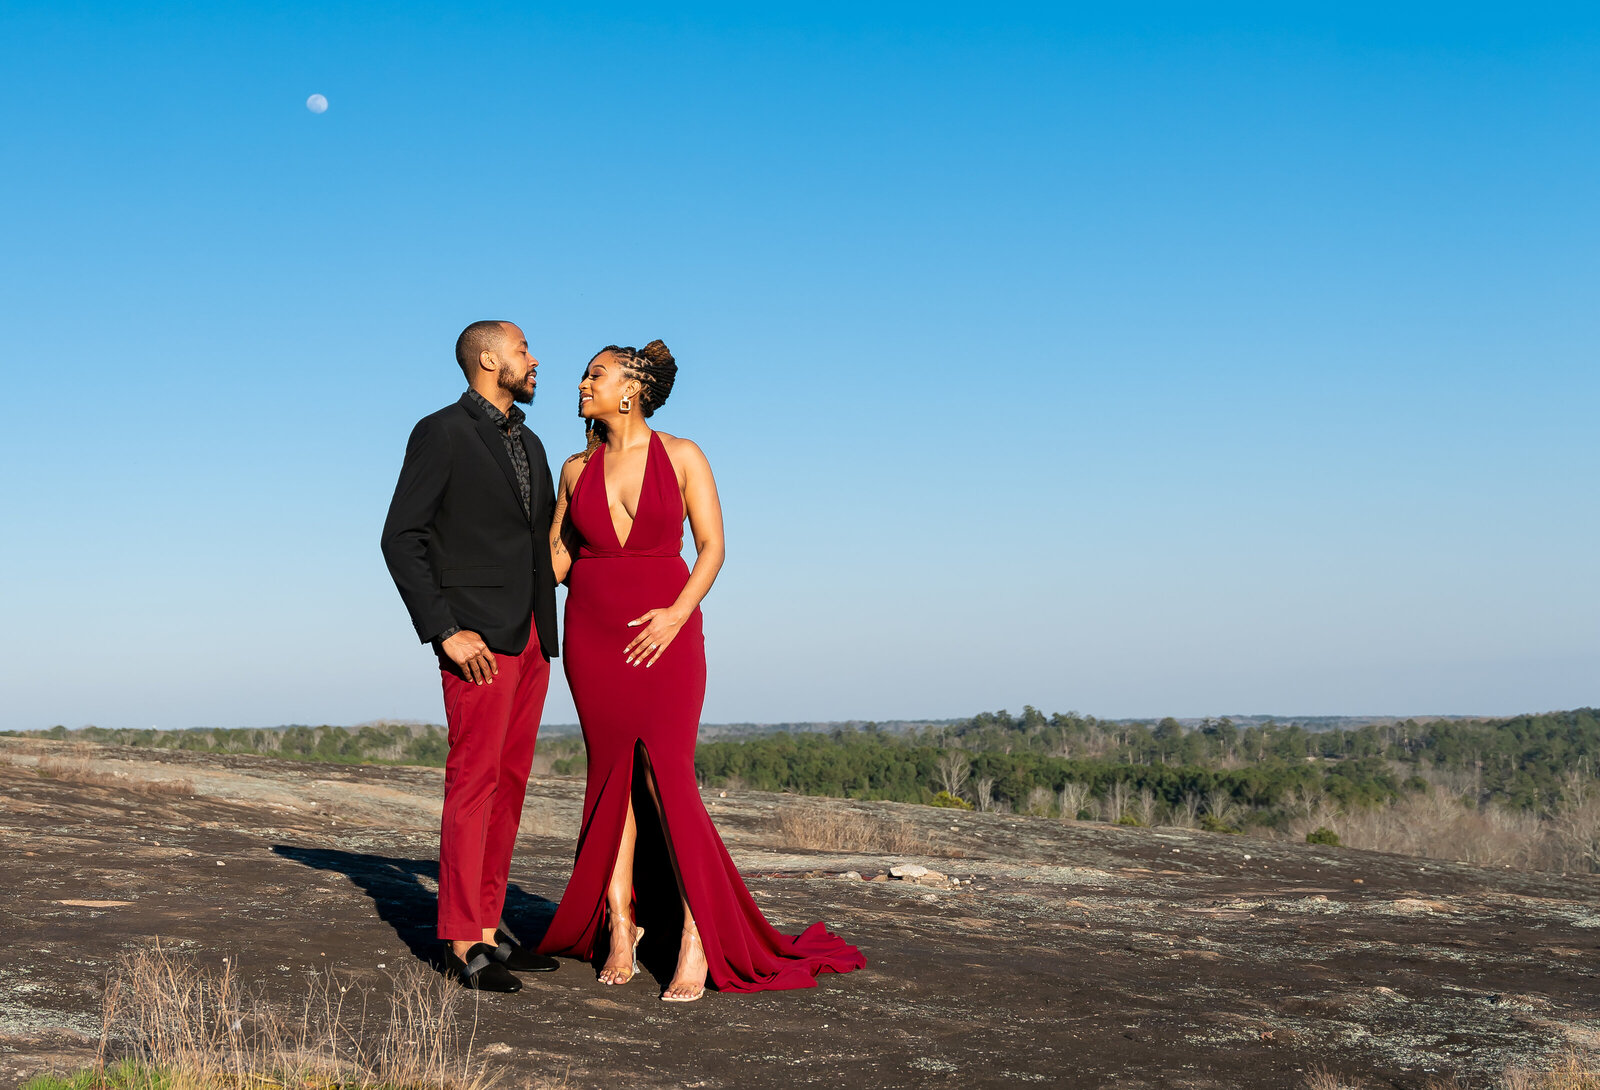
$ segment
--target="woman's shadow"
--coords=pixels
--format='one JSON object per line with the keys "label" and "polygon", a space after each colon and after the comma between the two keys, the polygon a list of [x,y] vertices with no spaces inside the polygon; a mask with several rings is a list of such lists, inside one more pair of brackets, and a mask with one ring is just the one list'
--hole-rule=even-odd
{"label": "woman's shadow", "polygon": [[[315,869],[342,873],[364,891],[372,901],[380,919],[389,925],[418,959],[443,970],[442,947],[436,935],[437,897],[420,880],[425,877],[431,879],[437,889],[438,867],[437,860],[400,858],[328,849],[276,844],[271,850],[281,857]],[[509,884],[501,926],[524,946],[535,949],[547,929],[556,907],[553,902]]]}

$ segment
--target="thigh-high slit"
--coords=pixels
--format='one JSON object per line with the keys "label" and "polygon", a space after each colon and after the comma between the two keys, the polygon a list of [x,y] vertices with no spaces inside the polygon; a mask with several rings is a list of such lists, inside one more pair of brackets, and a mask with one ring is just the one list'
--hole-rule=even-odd
{"label": "thigh-high slit", "polygon": [[[617,539],[604,495],[603,448],[597,451],[576,485],[569,512],[582,543],[569,575],[563,662],[583,731],[588,759],[584,808],[573,873],[539,949],[589,959],[603,942],[606,896],[615,867],[629,800],[638,794],[639,757],[655,785],[656,803],[635,804],[636,839],[633,895],[643,925],[681,912],[679,888],[696,922],[708,962],[710,984],[726,992],[812,987],[819,972],[844,972],[865,966],[861,953],[816,922],[798,935],[781,934],[764,916],[746,888],[702,802],[694,766],[694,749],[705,688],[706,668],[700,610],[695,610],[653,667],[627,665],[623,652],[635,632],[627,623],[651,609],[671,605],[687,580],[688,568],[679,554],[683,513],[675,476],[658,438],[653,435],[637,512],[625,545]],[[659,826],[659,852],[647,826]]]}

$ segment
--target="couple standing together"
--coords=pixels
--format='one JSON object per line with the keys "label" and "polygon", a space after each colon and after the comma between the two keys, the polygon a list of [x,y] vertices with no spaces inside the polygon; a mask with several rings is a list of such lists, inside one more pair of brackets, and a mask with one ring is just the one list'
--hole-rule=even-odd
{"label": "couple standing together", "polygon": [[[780,934],[764,917],[741,880],[700,798],[693,760],[706,677],[700,606],[725,557],[720,505],[710,465],[695,443],[652,430],[646,420],[667,401],[678,368],[661,340],[639,348],[608,346],[590,360],[577,387],[588,447],[566,461],[553,486],[543,446],[516,405],[533,401],[538,366],[521,329],[507,321],[483,321],[466,327],[455,347],[469,389],[457,402],[419,421],[411,435],[383,534],[382,553],[420,638],[434,647],[441,672],[449,741],[441,832],[437,931],[450,968],[468,988],[510,992],[522,986],[514,973],[554,970],[553,954],[602,961],[601,983],[624,984],[640,971],[639,948],[648,930],[664,954],[676,943],[676,969],[661,999],[686,1003],[702,997],[708,980],[721,991],[753,991],[813,986],[819,971],[845,972],[865,966],[860,952],[816,923],[798,936]],[[573,875],[537,950],[519,945],[501,920],[509,869],[557,639],[554,587],[566,582],[564,665],[588,754],[587,786]],[[686,517],[697,549],[692,570],[681,557]]]}

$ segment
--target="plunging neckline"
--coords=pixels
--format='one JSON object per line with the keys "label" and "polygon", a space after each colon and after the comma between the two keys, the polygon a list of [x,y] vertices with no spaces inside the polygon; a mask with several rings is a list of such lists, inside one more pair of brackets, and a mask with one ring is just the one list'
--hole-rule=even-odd
{"label": "plunging neckline", "polygon": [[639,512],[643,505],[645,489],[649,481],[650,462],[655,453],[658,439],[657,433],[652,430],[648,441],[644,467],[641,475],[639,493],[626,538],[618,534],[612,512],[611,492],[606,479],[604,458],[607,449],[603,444],[600,449],[601,456],[601,481],[603,494],[606,501],[606,510],[607,518],[619,551],[626,551],[627,544],[631,539],[637,524]]}

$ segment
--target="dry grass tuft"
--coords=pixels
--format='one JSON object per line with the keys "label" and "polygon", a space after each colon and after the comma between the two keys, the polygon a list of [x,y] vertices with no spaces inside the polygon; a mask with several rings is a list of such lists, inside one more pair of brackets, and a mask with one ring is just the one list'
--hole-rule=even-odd
{"label": "dry grass tuft", "polygon": [[[1585,1051],[1569,1050],[1556,1058],[1550,1068],[1515,1067],[1507,1069],[1501,1079],[1495,1083],[1496,1090],[1600,1090],[1600,1066],[1593,1055]],[[1432,1078],[1427,1084],[1427,1090],[1464,1090],[1466,1084],[1454,1076]]]}
{"label": "dry grass tuft", "polygon": [[1550,1070],[1514,1068],[1507,1071],[1502,1085],[1505,1090],[1600,1090],[1600,1064],[1593,1055],[1585,1052],[1570,1051],[1559,1058]]}
{"label": "dry grass tuft", "polygon": [[81,761],[42,760],[37,766],[39,776],[60,781],[107,787],[153,796],[191,796],[195,794],[195,785],[190,779],[145,779],[130,776],[124,773],[97,770],[88,763]]}
{"label": "dry grass tuft", "polygon": [[852,808],[800,805],[785,809],[779,816],[779,829],[784,847],[841,852],[883,853],[900,855],[928,853],[929,838],[912,823],[903,819],[863,813]]}
{"label": "dry grass tuft", "polygon": [[1341,1077],[1324,1066],[1318,1065],[1311,1068],[1307,1073],[1302,1090],[1358,1090],[1355,1085],[1346,1081]]}
{"label": "dry grass tuft", "polygon": [[329,1087],[383,1087],[387,1090],[482,1090],[491,1082],[482,1064],[471,1060],[471,1033],[464,1042],[455,1017],[464,992],[416,962],[393,974],[385,995],[354,984],[341,984],[331,973],[316,980],[298,1002],[275,1007],[259,992],[243,985],[231,961],[212,971],[157,947],[122,958],[107,986],[97,1072],[107,1082],[131,1069],[144,1073],[142,1081],[166,1090],[214,1090],[271,1087],[275,1090],[325,1090]]}
{"label": "dry grass tuft", "polygon": [[[1600,1066],[1591,1054],[1570,1050],[1558,1058],[1550,1069],[1510,1068],[1496,1084],[1496,1090],[1600,1090]],[[1357,1090],[1357,1084],[1351,1083],[1322,1065],[1309,1069],[1301,1090]],[[1427,1090],[1461,1090],[1465,1084],[1453,1076],[1432,1078],[1427,1084]]]}

